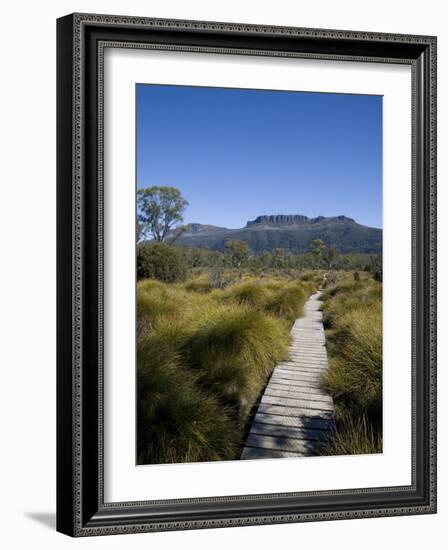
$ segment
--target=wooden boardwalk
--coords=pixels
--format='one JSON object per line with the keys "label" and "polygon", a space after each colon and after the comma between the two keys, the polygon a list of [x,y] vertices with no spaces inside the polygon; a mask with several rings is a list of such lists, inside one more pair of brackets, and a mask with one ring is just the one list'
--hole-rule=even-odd
{"label": "wooden boardwalk", "polygon": [[290,346],[288,359],[275,367],[257,410],[240,459],[250,459],[307,456],[315,455],[326,441],[330,440],[334,429],[334,406],[332,398],[320,386],[321,377],[327,368],[327,357],[320,305],[321,289],[309,298],[304,308],[304,316],[296,320],[291,331],[292,341]]}

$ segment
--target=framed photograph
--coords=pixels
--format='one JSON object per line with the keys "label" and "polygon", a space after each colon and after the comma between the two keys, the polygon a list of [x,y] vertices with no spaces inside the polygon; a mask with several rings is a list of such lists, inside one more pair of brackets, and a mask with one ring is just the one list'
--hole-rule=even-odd
{"label": "framed photograph", "polygon": [[72,14],[57,20],[58,260],[58,385],[57,530],[72,536],[80,536],[434,513],[436,504],[436,37],[84,14]]}

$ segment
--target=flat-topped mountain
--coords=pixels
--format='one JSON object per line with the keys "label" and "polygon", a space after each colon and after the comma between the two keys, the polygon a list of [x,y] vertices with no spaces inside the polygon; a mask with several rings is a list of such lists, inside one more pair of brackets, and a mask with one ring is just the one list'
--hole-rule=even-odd
{"label": "flat-topped mountain", "polygon": [[352,219],[345,216],[329,217],[319,216],[315,218],[309,218],[303,215],[263,215],[257,217],[255,220],[247,222],[246,227],[263,226],[291,226],[295,225],[299,226],[303,226],[319,224],[337,223],[356,222]]}
{"label": "flat-topped mountain", "polygon": [[246,242],[253,253],[259,253],[263,251],[270,251],[276,248],[284,248],[295,254],[305,253],[310,251],[311,240],[322,239],[327,246],[336,246],[337,251],[341,253],[380,253],[382,249],[382,230],[358,224],[354,219],[342,215],[331,217],[320,216],[313,218],[298,214],[288,215],[279,214],[277,215],[261,215],[250,221],[243,228],[235,229],[195,223],[187,225],[187,230],[175,243],[181,246],[190,246],[221,251],[225,250],[225,243],[229,240],[241,240]]}

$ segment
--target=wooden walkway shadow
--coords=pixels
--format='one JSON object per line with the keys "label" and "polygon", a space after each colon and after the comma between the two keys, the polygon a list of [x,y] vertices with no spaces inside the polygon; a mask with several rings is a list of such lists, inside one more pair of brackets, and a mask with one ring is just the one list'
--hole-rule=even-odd
{"label": "wooden walkway shadow", "polygon": [[321,387],[320,383],[322,375],[328,366],[324,332],[320,308],[322,289],[309,298],[304,308],[304,316],[296,320],[291,331],[292,341],[290,346],[288,359],[275,367],[258,408],[240,459],[278,458],[316,455],[325,443],[331,439],[335,428],[333,399]]}

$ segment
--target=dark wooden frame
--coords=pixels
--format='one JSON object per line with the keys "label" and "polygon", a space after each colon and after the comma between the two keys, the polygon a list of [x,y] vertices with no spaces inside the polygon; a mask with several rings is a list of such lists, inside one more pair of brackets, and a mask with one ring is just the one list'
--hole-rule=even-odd
{"label": "dark wooden frame", "polygon": [[[436,512],[436,316],[436,38],[432,37],[190,21],[182,21],[84,14],[73,14],[57,21],[57,139],[58,318],[57,435],[57,530],[72,536],[81,536],[168,530],[430,513]],[[257,495],[111,504],[104,502],[102,475],[102,199],[102,55],[104,47],[152,48],[210,52],[408,64],[412,66],[412,108],[413,236],[412,280],[413,297],[412,408],[413,414],[412,485],[404,487]]]}

